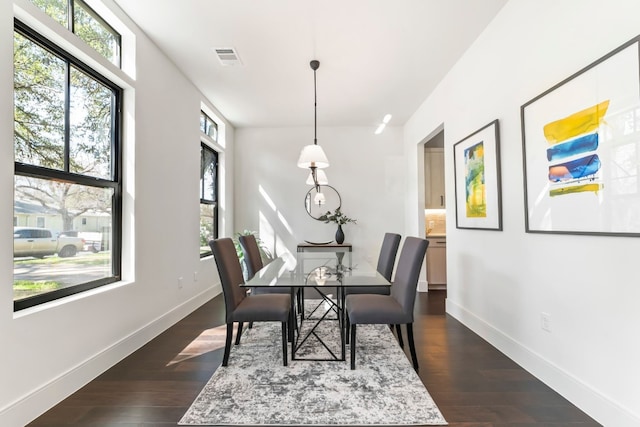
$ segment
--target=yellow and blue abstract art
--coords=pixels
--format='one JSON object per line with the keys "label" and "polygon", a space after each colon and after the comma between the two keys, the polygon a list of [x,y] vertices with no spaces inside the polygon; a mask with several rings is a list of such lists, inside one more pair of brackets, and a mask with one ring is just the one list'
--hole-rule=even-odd
{"label": "yellow and blue abstract art", "polygon": [[548,171],[548,177],[551,184],[549,192],[550,197],[583,192],[592,192],[596,193],[604,187],[597,175],[601,168],[601,161],[598,155],[599,139],[598,129],[603,121],[609,105],[609,99],[597,104],[576,112],[568,116],[548,123],[544,126],[543,131],[546,140],[551,145],[546,151],[546,157],[549,162]]}

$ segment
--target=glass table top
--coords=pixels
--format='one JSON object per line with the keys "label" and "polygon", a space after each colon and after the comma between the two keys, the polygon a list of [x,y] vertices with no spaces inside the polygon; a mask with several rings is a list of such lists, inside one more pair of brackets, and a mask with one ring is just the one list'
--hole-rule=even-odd
{"label": "glass table top", "polygon": [[243,286],[248,287],[264,287],[268,286],[281,287],[302,287],[306,286],[315,287],[327,286],[331,287],[354,286],[389,286],[390,284],[370,263],[358,256],[357,252],[299,252],[294,255],[287,254],[272,261],[257,272],[255,276]]}

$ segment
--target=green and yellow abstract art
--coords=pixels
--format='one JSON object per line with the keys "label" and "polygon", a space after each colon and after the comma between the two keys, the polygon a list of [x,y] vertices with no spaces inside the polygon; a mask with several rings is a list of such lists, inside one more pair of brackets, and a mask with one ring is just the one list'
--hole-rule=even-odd
{"label": "green and yellow abstract art", "polygon": [[485,218],[487,214],[485,183],[485,175],[484,170],[485,166],[484,155],[484,147],[483,142],[480,142],[464,150],[465,178],[466,200],[466,216],[469,218]]}

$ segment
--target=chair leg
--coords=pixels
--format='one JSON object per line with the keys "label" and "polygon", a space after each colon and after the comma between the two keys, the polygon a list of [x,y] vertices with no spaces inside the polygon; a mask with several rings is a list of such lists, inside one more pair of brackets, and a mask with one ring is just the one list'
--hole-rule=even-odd
{"label": "chair leg", "polygon": [[222,365],[226,367],[228,364],[229,355],[230,351],[231,344],[233,331],[233,322],[229,322],[228,324],[227,322],[227,332],[226,337],[224,354],[223,358]]}
{"label": "chair leg", "polygon": [[417,372],[419,368],[418,365],[417,357],[415,347],[413,333],[413,327],[412,323],[408,323],[407,325],[406,323],[407,332],[409,343],[410,351],[412,359],[414,370]]}
{"label": "chair leg", "polygon": [[398,341],[401,348],[404,348],[403,338],[402,337],[401,327],[400,323],[395,325]]}
{"label": "chair leg", "polygon": [[253,328],[253,322],[249,322],[248,328],[251,329]]}
{"label": "chair leg", "polygon": [[243,327],[243,322],[238,322],[238,327],[236,336],[235,345],[239,345],[242,333]]}
{"label": "chair leg", "polygon": [[287,325],[288,322],[282,322],[282,337],[283,359],[283,366],[287,366],[288,362],[287,345],[288,340]]}
{"label": "chair leg", "polygon": [[351,342],[350,347],[350,358],[351,370],[355,370],[355,363],[356,341],[356,324],[351,324],[350,327]]}
{"label": "chair leg", "polygon": [[348,316],[349,315],[345,316],[345,340],[346,344],[350,344],[350,330],[351,326],[350,321]]}
{"label": "chair leg", "polygon": [[[295,334],[295,330],[297,330],[297,318],[295,317],[295,313],[291,312],[290,311],[289,318],[289,325],[287,333],[288,337],[288,342],[294,343]],[[292,325],[296,325],[294,326],[292,328]]]}

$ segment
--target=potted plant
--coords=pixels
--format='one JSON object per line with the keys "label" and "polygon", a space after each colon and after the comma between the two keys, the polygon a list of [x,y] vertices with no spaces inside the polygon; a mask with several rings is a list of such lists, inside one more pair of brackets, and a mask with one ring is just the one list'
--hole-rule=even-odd
{"label": "potted plant", "polygon": [[350,218],[340,211],[342,210],[338,206],[332,214],[329,210],[318,218],[318,219],[327,223],[333,222],[337,224],[338,228],[336,232],[335,239],[338,244],[342,244],[345,238],[344,233],[342,229],[342,225],[349,223],[356,223],[357,220]]}

